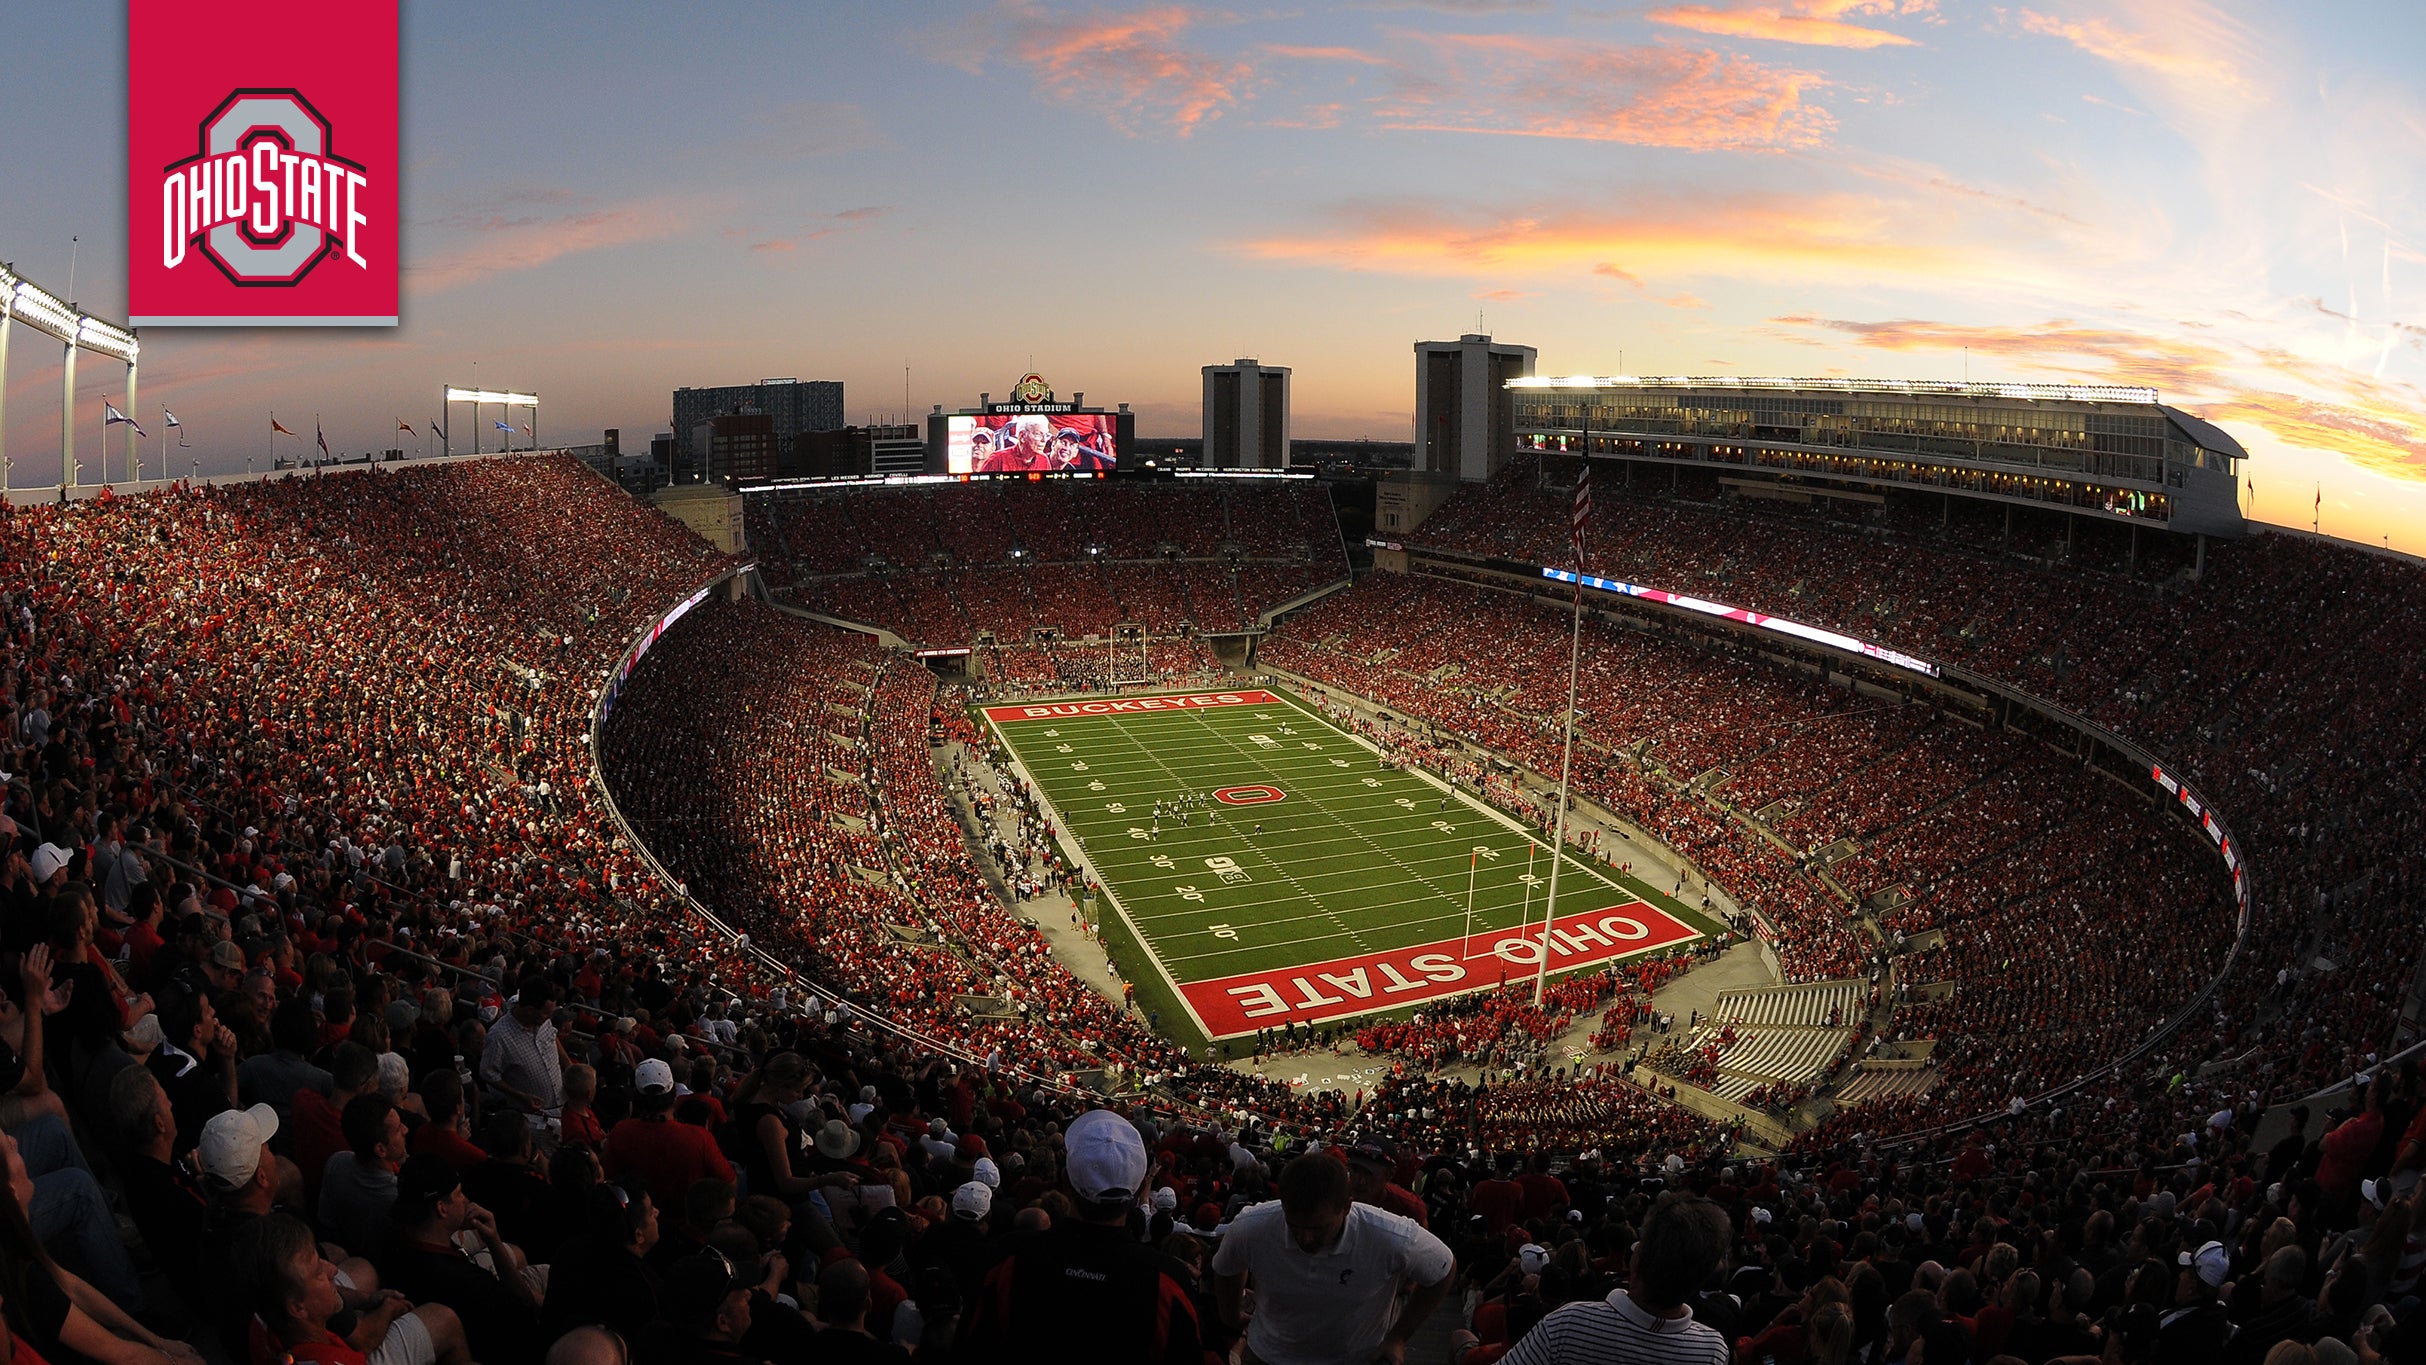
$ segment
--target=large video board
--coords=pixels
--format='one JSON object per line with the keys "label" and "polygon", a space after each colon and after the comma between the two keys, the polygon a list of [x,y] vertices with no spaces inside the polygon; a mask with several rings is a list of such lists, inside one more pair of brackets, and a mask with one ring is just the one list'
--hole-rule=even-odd
{"label": "large video board", "polygon": [[1058,413],[985,413],[952,415],[947,422],[946,472],[953,474],[1108,471],[1116,467],[1118,446],[1117,414],[1105,412],[1062,412]]}

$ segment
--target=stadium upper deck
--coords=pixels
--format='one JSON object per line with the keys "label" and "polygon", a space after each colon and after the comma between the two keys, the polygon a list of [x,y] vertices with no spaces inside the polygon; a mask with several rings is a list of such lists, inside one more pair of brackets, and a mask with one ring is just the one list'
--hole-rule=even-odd
{"label": "stadium upper deck", "polygon": [[1580,451],[1626,459],[1736,467],[1748,494],[1842,496],[1874,501],[1886,490],[1921,490],[2154,525],[2165,530],[2239,536],[2237,464],[2247,453],[2232,436],[2191,413],[2162,404],[2153,388],[1802,378],[1568,376],[1512,380],[1519,445],[1535,450]]}

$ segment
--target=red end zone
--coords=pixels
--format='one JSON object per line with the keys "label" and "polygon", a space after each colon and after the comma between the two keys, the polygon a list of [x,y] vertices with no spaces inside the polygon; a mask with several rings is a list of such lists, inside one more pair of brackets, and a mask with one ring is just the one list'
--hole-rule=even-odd
{"label": "red end zone", "polygon": [[991,721],[1003,722],[1113,715],[1249,705],[1286,705],[1281,699],[1264,690],[1241,691],[1150,697],[1108,699],[986,708],[984,713]]}
{"label": "red end zone", "polygon": [[[1283,1024],[1324,1021],[1423,1002],[1531,976],[1541,951],[1541,929],[1537,924],[1529,930],[1510,929],[1321,963],[1246,973],[1180,986],[1183,994],[1212,1037],[1232,1037]],[[1553,972],[1620,959],[1697,938],[1697,931],[1649,904],[1638,902],[1560,918],[1551,928],[1549,955]]]}

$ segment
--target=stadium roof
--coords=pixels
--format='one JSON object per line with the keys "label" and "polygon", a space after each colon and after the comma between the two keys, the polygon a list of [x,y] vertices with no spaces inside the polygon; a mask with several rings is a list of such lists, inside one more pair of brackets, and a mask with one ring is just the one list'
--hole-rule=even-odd
{"label": "stadium roof", "polygon": [[1507,382],[1510,389],[1602,388],[1719,389],[1891,394],[1905,397],[1937,395],[2076,402],[2157,404],[2157,391],[2150,387],[1804,377],[1684,376],[1604,376],[1572,375],[1522,377]]}

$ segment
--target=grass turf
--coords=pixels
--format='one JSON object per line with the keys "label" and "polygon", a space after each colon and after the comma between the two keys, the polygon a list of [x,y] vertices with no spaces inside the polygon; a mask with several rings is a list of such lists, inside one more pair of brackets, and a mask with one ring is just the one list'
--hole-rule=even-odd
{"label": "grass turf", "polygon": [[[1457,939],[1466,931],[1470,867],[1474,933],[1540,923],[1551,871],[1547,839],[1431,775],[1386,767],[1373,748],[1276,689],[1273,703],[1031,719],[987,718],[1109,893],[1100,911],[1112,950],[1167,1033],[1189,1043],[1203,1043],[1207,1032],[1175,986]],[[1562,917],[1645,900],[1704,934],[1715,930],[1709,919],[1613,869],[1570,854],[1558,882]],[[1218,790],[1261,786],[1286,793],[1281,800],[1232,806],[1212,798]]]}

